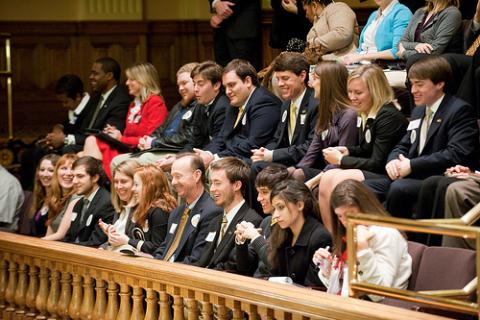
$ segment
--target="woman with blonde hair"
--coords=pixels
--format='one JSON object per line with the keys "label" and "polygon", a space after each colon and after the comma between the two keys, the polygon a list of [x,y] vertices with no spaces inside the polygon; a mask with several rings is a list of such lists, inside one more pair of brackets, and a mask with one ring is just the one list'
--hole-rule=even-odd
{"label": "woman with blonde hair", "polygon": [[460,30],[462,25],[462,16],[459,10],[459,0],[428,0],[426,6],[417,10],[414,14],[404,34],[399,43],[399,48],[397,55],[406,60],[418,53],[425,54],[439,54],[451,52],[458,52],[462,46],[461,34]]}
{"label": "woman with blonde hair", "polygon": [[[319,268],[318,275],[327,288],[327,292],[348,297],[346,273],[347,252],[346,243],[346,233],[347,213],[366,213],[381,216],[389,216],[382,205],[370,190],[360,182],[349,179],[337,185],[331,195],[331,207],[329,212],[333,226],[332,233],[333,251],[329,253],[329,248],[323,247],[317,250],[314,255],[313,261]],[[406,289],[412,269],[412,262],[405,237],[396,229],[384,227],[358,225],[356,234],[357,254],[357,272],[360,280],[377,285],[400,289]],[[381,297],[369,295],[370,300],[379,301]]]}
{"label": "woman with blonde hair", "polygon": [[39,237],[44,236],[47,230],[46,222],[48,218],[48,206],[45,200],[50,189],[55,171],[55,165],[60,157],[55,154],[48,154],[40,159],[39,164],[36,170],[35,175],[33,191],[33,198],[32,205],[29,212],[29,217],[31,221],[31,235]]}
{"label": "woman with blonde hair", "polygon": [[[120,153],[124,153],[136,147],[143,136],[149,136],[166,119],[168,112],[164,101],[160,94],[159,79],[157,71],[153,65],[149,63],[139,63],[132,66],[126,70],[127,79],[126,84],[129,90],[129,94],[135,97],[129,108],[127,116],[125,129],[123,133],[113,126],[108,125],[104,128],[103,133],[95,136],[89,136],[86,140],[82,155],[88,155],[96,158],[102,160],[104,169],[109,179],[111,179],[110,164],[111,160]],[[107,135],[107,139],[101,138]],[[115,144],[115,140],[119,142]]]}
{"label": "woman with blonde hair", "polygon": [[[137,200],[133,193],[134,177],[135,172],[140,166],[139,162],[135,160],[126,160],[121,163],[114,169],[113,176],[113,187],[111,192],[112,204],[116,212],[112,224],[108,224],[100,220],[99,224],[102,230],[108,237],[110,233],[117,232],[124,235],[127,223],[131,218],[133,212],[137,204]],[[102,248],[104,247],[111,250],[116,251],[121,249],[121,247],[108,246],[108,241]]]}
{"label": "woman with blonde hair", "polygon": [[136,198],[137,205],[131,217],[127,222],[125,230],[125,234],[121,234],[117,231],[109,232],[108,242],[113,246],[117,246],[128,245],[144,253],[152,254],[160,245],[164,240],[167,233],[167,229],[168,217],[170,213],[176,206],[176,201],[170,190],[166,174],[160,169],[153,165],[146,165],[135,169],[133,189],[133,194]]}
{"label": "woman with blonde hair", "polygon": [[45,236],[41,239],[50,240],[62,240],[65,236],[70,226],[71,220],[71,216],[73,208],[80,197],[75,195],[73,187],[73,164],[78,158],[78,156],[74,154],[64,154],[58,161],[55,167],[51,186],[45,202],[48,207],[47,231]]}
{"label": "woman with blonde hair", "polygon": [[358,113],[357,123],[358,131],[358,140],[356,146],[346,146],[330,147],[323,150],[323,155],[326,162],[341,169],[333,169],[324,173],[319,186],[319,205],[324,225],[331,233],[332,229],[330,214],[330,205],[329,201],[331,193],[337,184],[346,179],[354,179],[360,181],[385,174],[385,164],[389,153],[406,132],[407,120],[399,110],[398,104],[394,103],[394,95],[381,68],[375,65],[360,66],[351,73],[348,79],[348,93],[353,107]]}

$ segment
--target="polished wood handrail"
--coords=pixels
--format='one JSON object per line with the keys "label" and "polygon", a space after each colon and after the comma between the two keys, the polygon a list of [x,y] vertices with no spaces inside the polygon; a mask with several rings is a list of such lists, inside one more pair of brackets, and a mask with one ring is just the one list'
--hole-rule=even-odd
{"label": "polished wood handrail", "polygon": [[[252,318],[272,319],[442,319],[436,316],[378,304],[351,298],[345,298],[299,287],[279,284],[223,272],[140,257],[130,257],[111,252],[58,242],[51,242],[24,236],[0,232],[0,312],[4,319],[12,319],[17,311],[27,312],[34,319],[61,318],[84,319],[196,319],[201,315],[203,319],[243,319],[245,314]],[[32,282],[28,277],[38,278]]]}

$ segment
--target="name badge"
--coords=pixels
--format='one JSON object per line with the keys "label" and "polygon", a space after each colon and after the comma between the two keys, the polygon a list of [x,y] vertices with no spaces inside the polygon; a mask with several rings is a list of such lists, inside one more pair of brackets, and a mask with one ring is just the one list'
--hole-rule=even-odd
{"label": "name badge", "polygon": [[361,117],[357,117],[357,128],[360,128],[362,123],[362,118]]}
{"label": "name badge", "polygon": [[301,114],[300,117],[300,124],[303,125],[305,124],[306,116],[306,114]]}
{"label": "name badge", "polygon": [[242,125],[246,125],[246,123],[247,119],[246,114],[245,114],[242,119]]}
{"label": "name badge", "polygon": [[91,216],[90,214],[86,222],[86,226],[90,226],[91,223],[93,218],[93,217],[92,213]]}
{"label": "name badge", "polygon": [[41,211],[40,209],[40,214],[41,216],[45,216],[48,212],[48,207],[42,207]]}
{"label": "name badge", "polygon": [[421,119],[418,119],[414,120],[410,121],[410,122],[407,128],[407,131],[412,130],[419,128],[421,121]]}
{"label": "name badge", "polygon": [[371,142],[371,133],[370,129],[367,129],[365,135],[365,139],[368,144],[372,143]]}
{"label": "name badge", "polygon": [[283,124],[286,120],[287,114],[287,110],[285,110],[282,116],[282,122]]}
{"label": "name badge", "polygon": [[187,120],[191,118],[192,114],[192,111],[190,110],[188,110],[182,117],[183,120]]}
{"label": "name badge", "polygon": [[200,214],[197,214],[193,216],[191,220],[191,223],[194,228],[196,228],[200,220]]}
{"label": "name badge", "polygon": [[327,129],[323,131],[322,130],[321,137],[323,141],[326,139],[326,138],[328,134],[329,130]]}
{"label": "name badge", "polygon": [[170,234],[174,234],[175,231],[178,225],[179,224],[172,224],[169,231]]}
{"label": "name badge", "polygon": [[205,240],[205,241],[209,242],[213,242],[214,239],[216,235],[216,232],[210,232],[207,236]]}
{"label": "name badge", "polygon": [[414,130],[412,130],[410,136],[411,144],[413,144],[415,142],[416,138],[416,131]]}
{"label": "name badge", "polygon": [[71,220],[72,222],[76,220],[78,214],[76,212],[72,212]]}

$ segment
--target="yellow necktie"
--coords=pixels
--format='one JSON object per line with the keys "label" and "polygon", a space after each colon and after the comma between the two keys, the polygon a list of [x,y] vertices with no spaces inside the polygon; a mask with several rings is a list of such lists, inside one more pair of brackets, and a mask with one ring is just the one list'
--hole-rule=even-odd
{"label": "yellow necktie", "polygon": [[227,215],[226,211],[223,215],[223,218],[220,231],[219,237],[217,243],[217,247],[223,239],[224,235],[225,235],[228,223]]}
{"label": "yellow necktie", "polygon": [[419,149],[419,154],[422,152],[425,145],[431,120],[433,115],[433,111],[430,107],[426,107],[424,119],[424,123],[422,126],[420,134]]}
{"label": "yellow necktie", "polygon": [[289,127],[289,132],[288,130],[290,144],[292,142],[296,124],[297,116],[297,106],[292,101],[290,108]]}
{"label": "yellow necktie", "polygon": [[240,121],[242,115],[244,110],[244,106],[242,105],[239,109],[236,121],[235,120],[234,128],[236,128],[236,127]]}
{"label": "yellow necktie", "polygon": [[178,226],[175,235],[174,239],[171,244],[168,250],[163,259],[165,261],[169,261],[170,259],[173,255],[178,247],[181,238],[183,234],[184,229],[186,225],[190,211],[190,208],[187,206],[184,211],[182,215]]}
{"label": "yellow necktie", "polygon": [[480,35],[479,35],[468,49],[465,54],[465,55],[469,56],[473,56],[475,52],[478,48],[480,45]]}

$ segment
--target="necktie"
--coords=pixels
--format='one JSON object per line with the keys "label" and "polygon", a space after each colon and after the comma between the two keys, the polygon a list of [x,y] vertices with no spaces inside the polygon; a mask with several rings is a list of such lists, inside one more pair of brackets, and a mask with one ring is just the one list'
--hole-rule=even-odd
{"label": "necktie", "polygon": [[431,108],[430,107],[426,107],[424,119],[422,125],[420,136],[419,147],[419,154],[422,152],[425,145],[428,132],[433,114],[433,112]]}
{"label": "necktie", "polygon": [[93,115],[88,127],[91,128],[94,124],[101,108],[103,104],[103,96],[100,96],[100,98]]}
{"label": "necktie", "polygon": [[244,106],[241,106],[239,109],[236,121],[235,120],[234,128],[236,128],[236,127],[240,121],[242,115],[244,110]]}
{"label": "necktie", "polygon": [[292,103],[291,102],[290,110],[289,121],[288,134],[290,143],[292,142],[296,124],[297,114],[297,108],[296,104]]}
{"label": "necktie", "polygon": [[223,218],[220,231],[219,237],[217,242],[217,246],[219,245],[223,238],[226,232],[227,227],[228,223],[227,217],[227,213],[226,212],[223,214]]}
{"label": "necktie", "polygon": [[190,208],[187,206],[184,211],[182,215],[178,226],[176,230],[175,236],[163,259],[165,261],[169,261],[175,252],[178,247],[181,238],[183,234],[184,229],[186,225],[190,211]]}
{"label": "necktie", "polygon": [[474,42],[472,44],[468,49],[465,54],[465,55],[469,56],[473,56],[475,52],[478,48],[480,45],[480,35],[478,35]]}
{"label": "necktie", "polygon": [[86,198],[85,198],[81,201],[83,201],[83,205],[81,210],[80,217],[75,242],[78,243],[80,242],[80,235],[78,232],[79,231],[85,226],[86,212],[87,212],[90,201]]}

